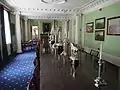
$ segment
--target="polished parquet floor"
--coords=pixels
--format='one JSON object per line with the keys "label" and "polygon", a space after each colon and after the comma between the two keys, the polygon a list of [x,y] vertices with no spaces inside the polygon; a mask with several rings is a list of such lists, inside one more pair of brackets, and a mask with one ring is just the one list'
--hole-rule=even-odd
{"label": "polished parquet floor", "polygon": [[57,59],[53,56],[55,55],[47,54],[43,54],[41,58],[41,74],[40,72],[41,76],[40,75],[41,81],[40,79],[41,83],[41,89],[39,90],[97,90],[95,86],[94,88],[93,81],[93,80],[86,75],[81,69],[79,66],[76,70],[76,76],[77,77],[73,78],[71,72],[70,72],[71,67],[69,63],[70,63],[68,59],[66,59],[66,63],[64,65],[62,59],[58,60],[55,60]]}
{"label": "polished parquet floor", "polygon": [[40,72],[40,90],[119,90],[118,87],[119,86],[118,83],[118,67],[111,64],[107,62],[105,62],[104,74],[103,76],[106,81],[108,84],[108,85],[100,89],[96,88],[94,85],[94,80],[97,76],[98,71],[98,67],[96,61],[92,60],[90,55],[85,55],[85,53],[82,53],[81,56],[80,60],[81,64],[76,68],[76,77],[74,78],[71,74],[71,68],[70,61],[69,59],[65,59],[66,61],[64,65],[63,62],[62,58],[58,60],[53,54],[45,54],[45,53],[41,55]]}

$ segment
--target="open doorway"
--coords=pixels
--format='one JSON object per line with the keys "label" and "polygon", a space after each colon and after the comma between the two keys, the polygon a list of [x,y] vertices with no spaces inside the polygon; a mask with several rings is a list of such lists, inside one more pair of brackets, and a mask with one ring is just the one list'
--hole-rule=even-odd
{"label": "open doorway", "polygon": [[32,26],[32,39],[37,39],[38,37],[38,26]]}
{"label": "open doorway", "polygon": [[49,33],[51,30],[51,23],[43,23],[43,33]]}

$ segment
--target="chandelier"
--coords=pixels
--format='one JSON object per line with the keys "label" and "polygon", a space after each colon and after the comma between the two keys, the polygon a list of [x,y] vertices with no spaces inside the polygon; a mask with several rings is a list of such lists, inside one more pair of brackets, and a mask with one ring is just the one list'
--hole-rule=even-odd
{"label": "chandelier", "polygon": [[66,0],[40,0],[44,3],[49,4],[62,4],[68,1]]}

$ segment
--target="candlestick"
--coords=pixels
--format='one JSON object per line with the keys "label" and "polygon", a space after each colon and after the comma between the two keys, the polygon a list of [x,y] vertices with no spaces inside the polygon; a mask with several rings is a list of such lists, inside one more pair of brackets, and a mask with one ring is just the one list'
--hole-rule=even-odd
{"label": "candlestick", "polygon": [[99,54],[100,52],[99,57],[98,65],[99,64],[98,76],[95,80],[94,79],[95,83],[94,85],[99,88],[101,88],[101,86],[106,86],[107,84],[102,77],[102,72],[101,72],[103,68],[102,67],[103,63],[102,58],[102,47],[103,49],[102,43],[100,43],[100,47]]}
{"label": "candlestick", "polygon": [[100,44],[100,53],[99,58],[101,61],[102,57],[102,50],[103,46],[101,42]]}

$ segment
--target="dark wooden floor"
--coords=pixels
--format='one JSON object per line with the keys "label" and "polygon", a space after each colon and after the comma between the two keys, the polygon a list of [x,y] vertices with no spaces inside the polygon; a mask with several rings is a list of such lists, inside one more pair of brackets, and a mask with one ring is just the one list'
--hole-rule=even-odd
{"label": "dark wooden floor", "polygon": [[[42,54],[41,57],[41,61],[40,65],[41,69],[40,70],[40,90],[100,90],[94,86],[94,80],[96,76],[97,78],[97,66],[95,62],[96,61],[91,60],[90,56],[88,54],[87,59],[83,53],[81,60],[80,58],[81,64],[76,70],[76,78],[73,78],[71,74],[70,76],[70,68],[71,68],[69,60],[66,59],[66,63],[64,64],[63,65],[62,59],[58,60],[56,60],[54,55],[50,54]],[[102,90],[119,90],[118,87],[118,67],[115,66],[111,64],[106,62],[106,64],[104,74],[103,78],[104,77],[108,84],[108,85],[101,89]]]}

